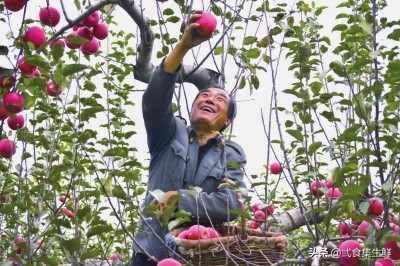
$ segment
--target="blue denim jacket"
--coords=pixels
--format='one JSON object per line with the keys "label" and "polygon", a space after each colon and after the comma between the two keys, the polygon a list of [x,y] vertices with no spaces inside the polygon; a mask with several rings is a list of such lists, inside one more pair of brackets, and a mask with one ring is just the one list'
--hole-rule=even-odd
{"label": "blue denim jacket", "polygon": [[[165,191],[177,190],[182,197],[179,199],[178,208],[191,213],[194,221],[198,221],[202,224],[218,224],[236,219],[237,215],[232,214],[229,210],[240,210],[240,204],[237,197],[237,192],[230,188],[217,189],[221,179],[226,176],[240,187],[246,188],[243,178],[244,174],[242,170],[246,163],[246,157],[242,148],[236,143],[230,140],[223,141],[219,136],[213,146],[205,153],[201,162],[197,164],[198,152],[198,141],[194,132],[191,127],[186,125],[184,120],[174,115],[171,105],[175,84],[181,69],[174,73],[166,73],[160,64],[154,73],[143,96],[142,103],[143,113],[150,156],[149,176],[146,196],[143,207],[148,205],[153,199],[149,192],[158,189]],[[134,244],[135,251],[140,253],[142,248],[160,260],[167,256],[167,250],[164,244],[164,236],[168,233],[166,228],[155,218],[143,212],[143,214],[147,219],[141,223],[142,229],[135,234],[135,241],[138,245]],[[193,192],[190,188],[195,186],[203,189],[198,197],[193,196]]]}

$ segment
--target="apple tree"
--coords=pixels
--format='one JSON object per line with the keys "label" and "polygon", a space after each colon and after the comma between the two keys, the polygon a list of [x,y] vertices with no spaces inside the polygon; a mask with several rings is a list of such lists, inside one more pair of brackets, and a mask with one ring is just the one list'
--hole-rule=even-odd
{"label": "apple tree", "polygon": [[[210,41],[195,48],[183,63],[181,77],[176,86],[174,105],[177,114],[187,118],[192,96],[197,90],[212,84],[223,85],[236,95],[240,112],[255,124],[261,125],[264,137],[256,140],[258,150],[247,150],[249,159],[262,155],[263,167],[244,171],[250,193],[242,217],[247,217],[248,227],[281,232],[287,236],[288,246],[283,263],[320,265],[324,263],[348,265],[386,265],[377,260],[395,261],[400,259],[399,189],[399,88],[400,66],[398,42],[400,38],[399,22],[390,12],[396,4],[394,0],[292,1],[207,1],[159,0],[47,1],[5,0],[0,3],[0,86],[1,90],[0,193],[0,265],[76,265],[93,260],[95,264],[128,263],[132,255],[133,236],[138,229],[140,203],[145,192],[148,160],[140,111],[141,96],[155,68],[177,42],[192,10],[204,10],[216,17],[217,27]],[[250,96],[263,105],[259,110],[241,108]],[[233,139],[242,126],[239,116],[226,134]],[[252,138],[254,126],[246,129],[247,138]]]}

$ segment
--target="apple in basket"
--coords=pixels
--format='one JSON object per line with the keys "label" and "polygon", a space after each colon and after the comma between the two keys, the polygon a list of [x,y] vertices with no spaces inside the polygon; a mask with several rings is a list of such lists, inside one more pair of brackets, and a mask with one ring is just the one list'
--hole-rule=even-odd
{"label": "apple in basket", "polygon": [[172,258],[168,258],[164,259],[158,262],[157,266],[182,266],[182,264],[176,260]]}

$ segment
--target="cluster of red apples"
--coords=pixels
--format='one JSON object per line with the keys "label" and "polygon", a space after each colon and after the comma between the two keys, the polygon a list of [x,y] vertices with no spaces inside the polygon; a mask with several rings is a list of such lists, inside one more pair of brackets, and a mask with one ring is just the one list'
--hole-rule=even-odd
{"label": "cluster of red apples", "polygon": [[206,239],[215,238],[220,236],[219,233],[213,228],[195,224],[197,225],[193,225],[187,229],[182,231],[178,236],[179,239],[186,239],[193,240]]}

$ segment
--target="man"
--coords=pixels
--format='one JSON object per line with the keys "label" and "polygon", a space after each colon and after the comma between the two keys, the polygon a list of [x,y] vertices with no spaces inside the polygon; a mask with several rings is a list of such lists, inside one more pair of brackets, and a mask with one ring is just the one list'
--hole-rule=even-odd
{"label": "man", "polygon": [[[190,18],[186,29],[181,39],[157,69],[153,75],[143,96],[142,106],[149,150],[151,157],[149,169],[149,177],[146,197],[143,206],[154,204],[162,211],[166,208],[168,199],[173,195],[172,204],[192,215],[193,223],[217,225],[235,219],[237,215],[231,214],[230,210],[240,210],[237,187],[245,188],[242,170],[246,162],[245,154],[239,145],[229,140],[224,140],[219,133],[231,124],[236,114],[236,102],[226,91],[220,88],[212,87],[199,92],[192,106],[190,117],[191,126],[187,126],[181,118],[175,117],[171,106],[174,89],[174,85],[179,75],[182,61],[186,53],[192,48],[209,39],[198,34],[196,29],[200,26],[193,22],[200,17],[200,13],[195,12]],[[168,249],[165,243],[165,236],[168,232],[166,227],[156,218],[143,211],[142,215],[146,218],[141,221],[142,230],[135,234],[134,249],[136,254],[132,262],[131,266],[144,265],[142,266],[156,265],[153,259],[160,260],[168,256]],[[157,202],[149,192],[159,189],[166,193],[163,202]],[[199,187],[203,190],[195,197],[192,187]],[[235,185],[219,187],[221,183],[229,183]]]}

